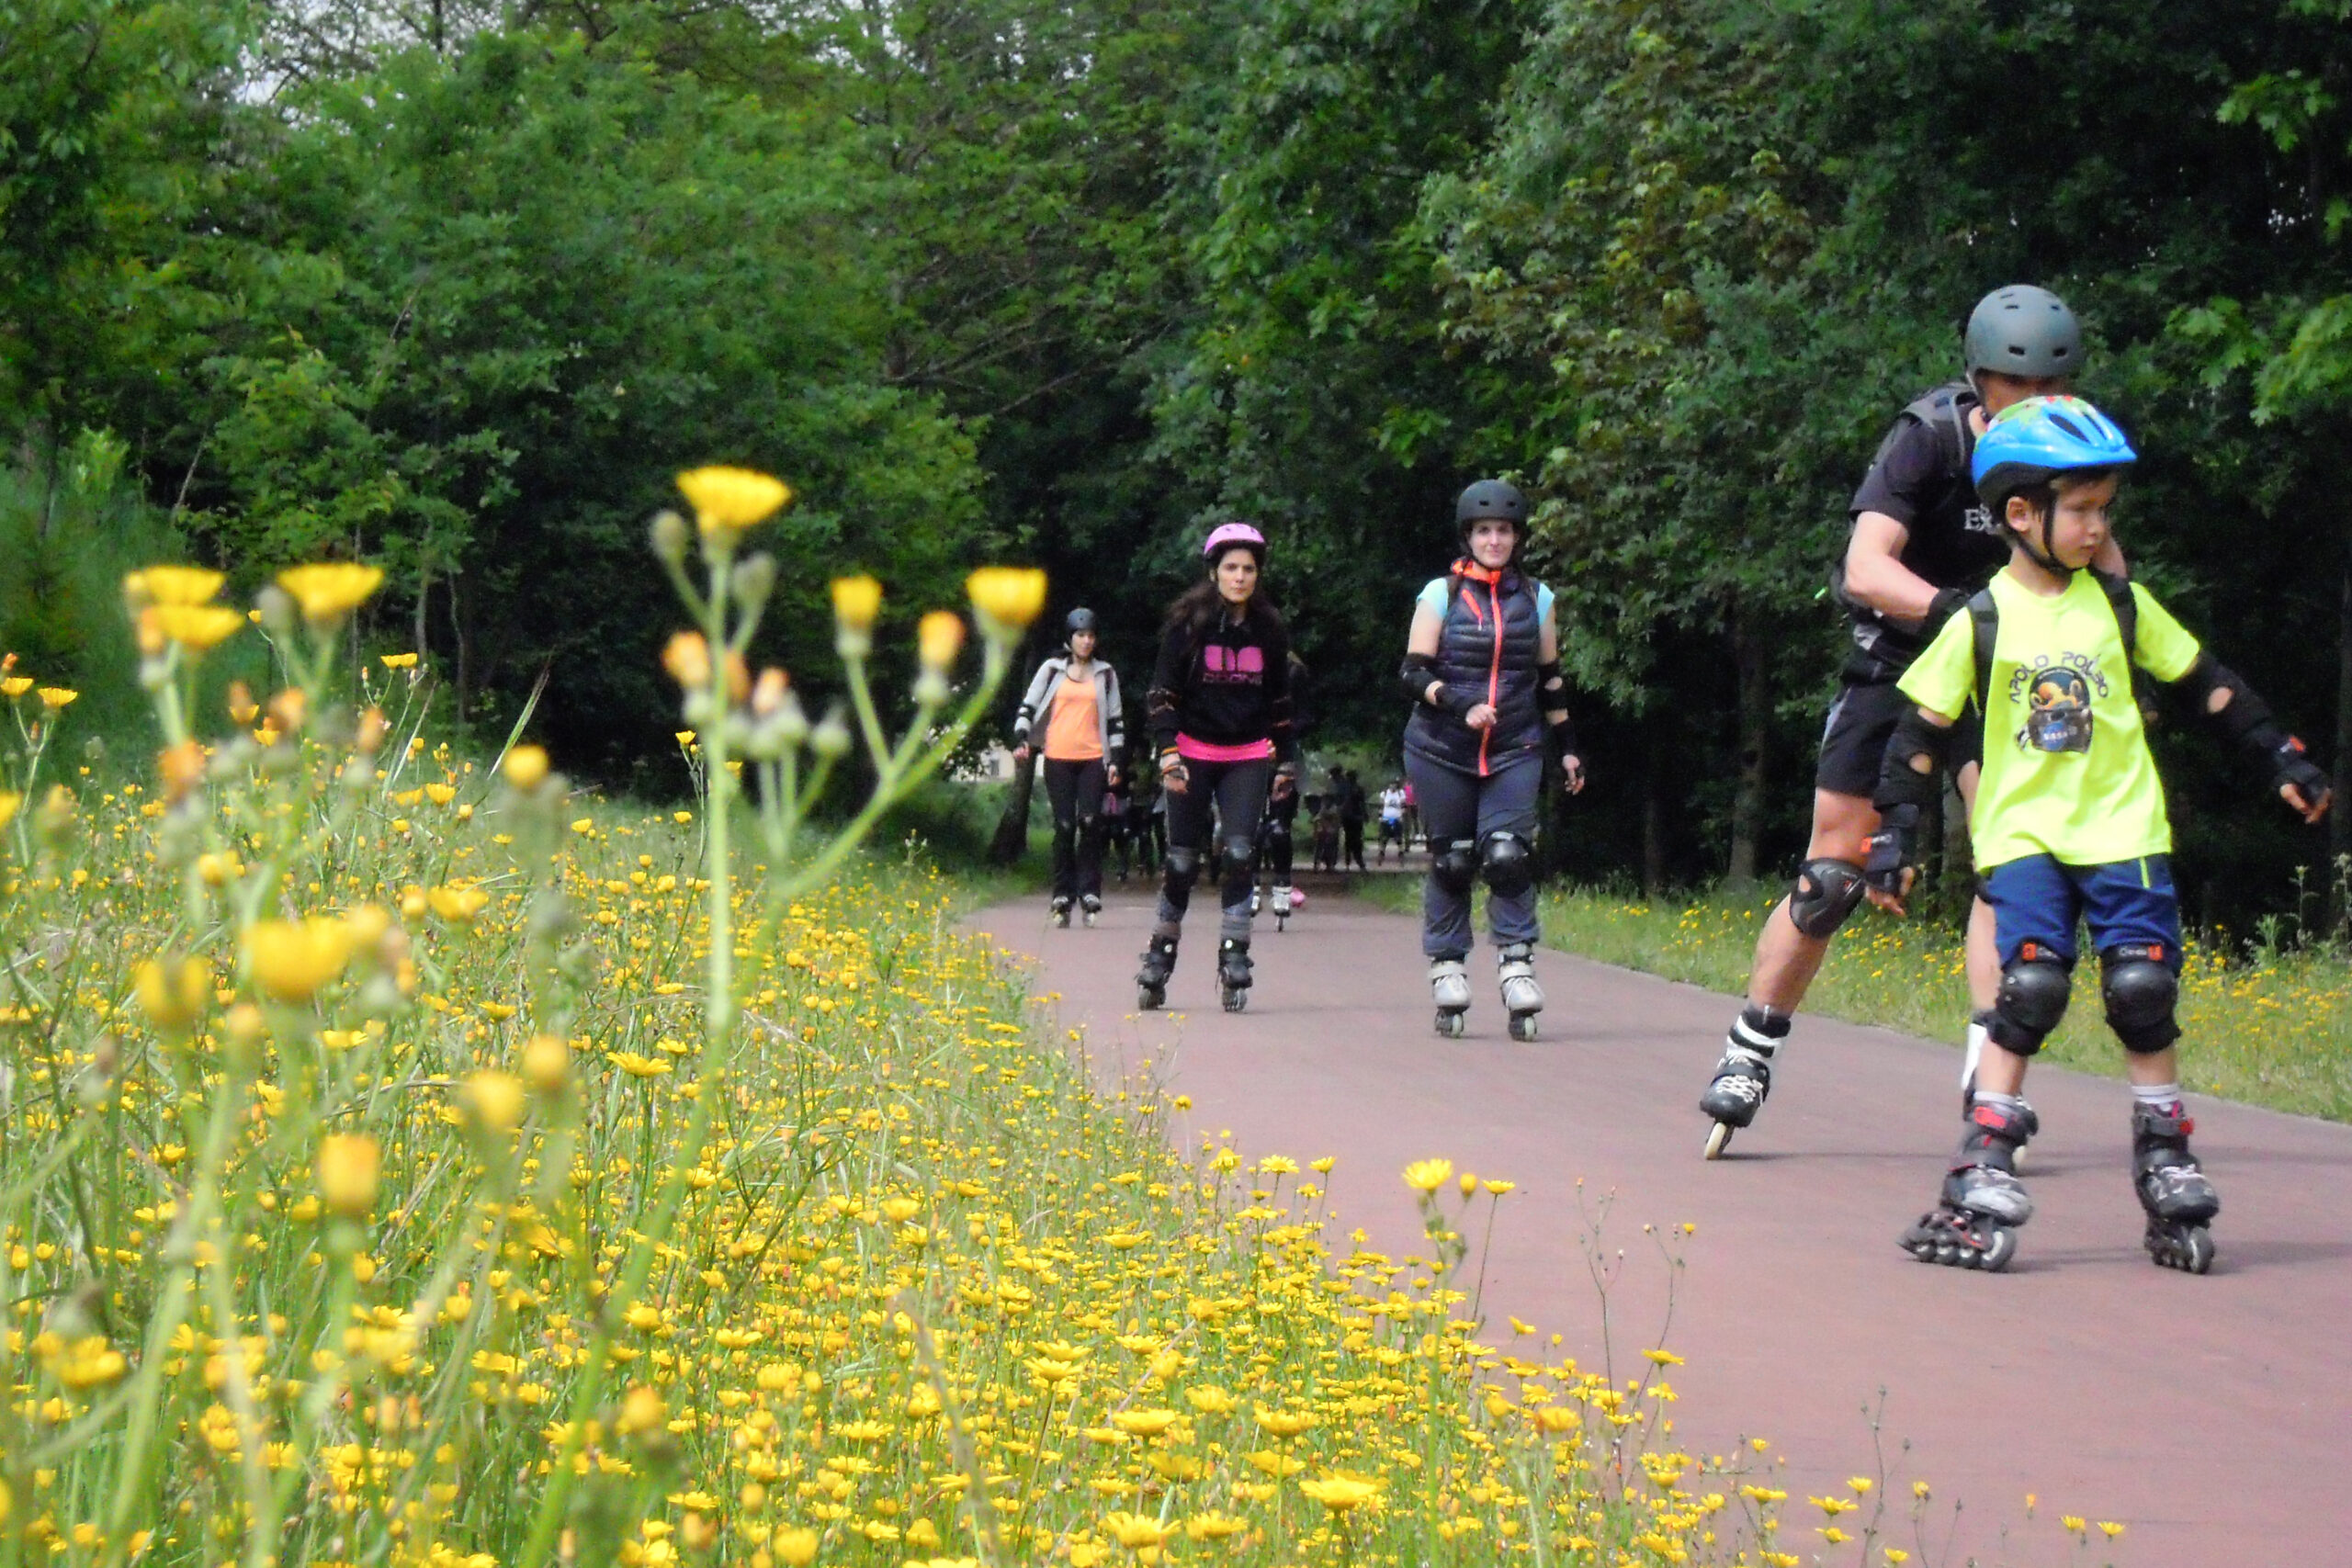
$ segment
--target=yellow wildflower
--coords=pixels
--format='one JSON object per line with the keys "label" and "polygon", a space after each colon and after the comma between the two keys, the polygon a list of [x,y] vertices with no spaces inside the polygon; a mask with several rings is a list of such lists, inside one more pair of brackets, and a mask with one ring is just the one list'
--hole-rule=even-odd
{"label": "yellow wildflower", "polygon": [[332,625],[370,598],[383,581],[382,569],[356,562],[329,562],[300,565],[279,572],[277,582],[294,598],[305,618],[314,626]]}
{"label": "yellow wildflower", "polygon": [[319,1195],[330,1212],[348,1217],[363,1217],[372,1209],[378,1195],[381,1151],[375,1136],[363,1134],[328,1134],[321,1139],[316,1169],[316,1183]]}
{"label": "yellow wildflower", "polygon": [[775,1558],[787,1568],[805,1568],[815,1560],[820,1540],[819,1531],[803,1527],[777,1530],[771,1540],[770,1546]]}
{"label": "yellow wildflower", "polygon": [[1418,1161],[1408,1166],[1403,1173],[1403,1179],[1408,1186],[1421,1193],[1433,1193],[1453,1177],[1453,1168],[1449,1159],[1431,1158]]}
{"label": "yellow wildflower", "polygon": [[12,675],[0,679],[0,694],[12,698],[20,697],[34,687],[34,679],[28,676]]}
{"label": "yellow wildflower", "polygon": [[164,606],[196,606],[209,604],[224,583],[223,573],[207,569],[180,565],[155,566],[127,575],[124,583],[125,595],[134,603]]}
{"label": "yellow wildflower", "polygon": [[1179,1418],[1176,1412],[1164,1408],[1117,1412],[1111,1416],[1112,1425],[1128,1435],[1147,1438],[1157,1437],[1168,1430]]}
{"label": "yellow wildflower", "polygon": [[512,1130],[521,1120],[526,1100],[526,1089],[521,1077],[494,1068],[477,1072],[466,1080],[461,1097],[469,1115],[477,1125],[496,1134]]}
{"label": "yellow wildflower", "polygon": [[793,492],[783,481],[755,470],[728,466],[707,466],[679,474],[675,482],[695,513],[698,528],[705,536],[729,541],[745,530],[765,520],[791,501]]}
{"label": "yellow wildflower", "polygon": [[536,789],[548,774],[549,764],[548,755],[543,748],[534,745],[523,745],[513,748],[503,762],[503,773],[508,784],[516,790],[526,792]]}
{"label": "yellow wildflower", "polygon": [[853,631],[869,630],[877,617],[882,596],[882,585],[869,575],[862,575],[834,579],[830,586],[836,619],[844,627]]}
{"label": "yellow wildflower", "polygon": [[985,566],[969,574],[967,590],[974,606],[992,633],[1016,632],[1029,626],[1043,612],[1047,582],[1042,570]]}
{"label": "yellow wildflower", "polygon": [[965,623],[960,615],[947,610],[933,610],[924,615],[919,622],[917,638],[920,663],[927,670],[944,671],[954,664],[966,636]]}
{"label": "yellow wildflower", "polygon": [[296,1003],[306,1001],[341,973],[350,957],[352,939],[348,925],[339,919],[314,917],[299,921],[258,921],[245,931],[243,945],[248,970],[266,993],[279,1000]]}
{"label": "yellow wildflower", "polygon": [[52,710],[58,710],[69,705],[78,698],[78,692],[68,688],[45,686],[38,689],[38,696],[44,706]]}
{"label": "yellow wildflower", "polygon": [[159,634],[191,653],[202,653],[224,641],[246,625],[243,615],[234,609],[214,605],[172,604],[156,605],[141,613],[141,619],[150,621]]}
{"label": "yellow wildflower", "polygon": [[1123,1546],[1135,1551],[1159,1548],[1172,1532],[1173,1528],[1152,1517],[1122,1511],[1110,1514],[1102,1521],[1102,1528]]}
{"label": "yellow wildflower", "polygon": [[419,661],[418,655],[413,651],[379,656],[379,661],[387,670],[402,671],[415,668]]}
{"label": "yellow wildflower", "polygon": [[1340,1471],[1324,1478],[1302,1482],[1299,1486],[1305,1494],[1334,1513],[1344,1514],[1377,1499],[1381,1489],[1381,1483]]}

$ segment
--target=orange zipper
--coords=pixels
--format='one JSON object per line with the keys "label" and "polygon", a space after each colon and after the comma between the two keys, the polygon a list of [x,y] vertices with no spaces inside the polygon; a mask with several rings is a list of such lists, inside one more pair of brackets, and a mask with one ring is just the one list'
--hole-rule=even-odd
{"label": "orange zipper", "polygon": [[[1503,647],[1503,618],[1500,612],[1498,585],[1490,582],[1489,587],[1493,642],[1487,702],[1489,706],[1496,709],[1498,723],[1498,690],[1500,660]],[[1489,775],[1488,749],[1495,726],[1491,724],[1480,732],[1479,772],[1482,777]]]}

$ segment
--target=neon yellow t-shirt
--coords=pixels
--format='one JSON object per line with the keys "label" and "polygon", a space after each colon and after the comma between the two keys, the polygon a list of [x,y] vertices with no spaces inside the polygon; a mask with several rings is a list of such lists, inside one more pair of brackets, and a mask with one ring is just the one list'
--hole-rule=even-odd
{"label": "neon yellow t-shirt", "polygon": [[[2100,864],[2170,852],[2171,837],[2162,786],[2133,696],[2119,625],[2103,588],[2086,572],[2076,572],[2064,592],[2045,598],[2005,572],[1991,581],[1998,618],[1987,704],[1984,759],[1970,820],[1977,866],[1983,871],[2031,854],[2048,854],[2069,865]],[[1976,687],[1973,617],[1965,613],[1951,616],[1898,683],[1905,694],[1938,715],[1958,718]],[[2200,652],[2199,643],[2140,586],[2133,584],[2138,611],[2133,660],[2161,682],[2183,677]]]}

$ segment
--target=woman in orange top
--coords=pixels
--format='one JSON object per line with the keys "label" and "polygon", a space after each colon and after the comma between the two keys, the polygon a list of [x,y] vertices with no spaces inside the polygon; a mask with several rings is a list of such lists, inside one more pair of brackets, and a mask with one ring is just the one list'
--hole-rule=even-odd
{"label": "woman in orange top", "polygon": [[1043,720],[1042,771],[1053,813],[1051,911],[1055,925],[1067,927],[1073,900],[1081,905],[1086,926],[1094,926],[1100,914],[1104,829],[1101,813],[1107,784],[1118,776],[1117,761],[1125,748],[1122,703],[1115,671],[1094,657],[1100,634],[1091,610],[1079,607],[1067,616],[1067,649],[1041,663],[1018,710],[1013,728],[1015,760],[1028,760],[1033,728]]}

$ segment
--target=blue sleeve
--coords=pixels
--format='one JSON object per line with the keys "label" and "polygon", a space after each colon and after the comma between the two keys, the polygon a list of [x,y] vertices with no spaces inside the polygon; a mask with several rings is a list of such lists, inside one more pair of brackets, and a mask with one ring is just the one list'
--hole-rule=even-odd
{"label": "blue sleeve", "polygon": [[1540,620],[1551,617],[1555,611],[1555,595],[1548,584],[1538,582],[1536,596]]}
{"label": "blue sleeve", "polygon": [[1437,615],[1442,616],[1446,609],[1448,578],[1441,577],[1430,581],[1418,595],[1416,601],[1417,609],[1425,608]]}

